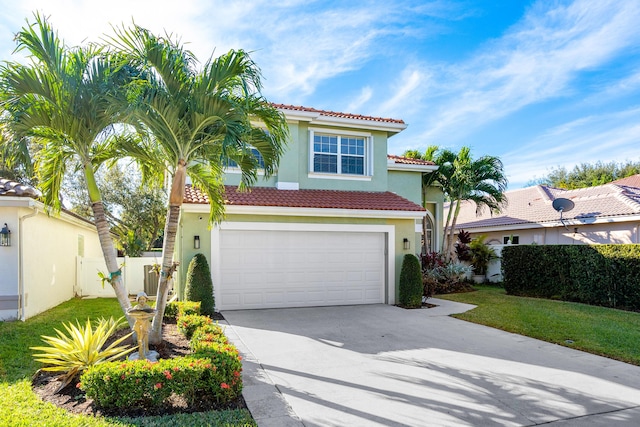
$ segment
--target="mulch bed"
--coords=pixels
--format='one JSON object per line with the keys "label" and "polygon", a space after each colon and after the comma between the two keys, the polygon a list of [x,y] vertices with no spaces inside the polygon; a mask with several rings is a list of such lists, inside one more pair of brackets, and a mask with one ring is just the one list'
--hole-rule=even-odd
{"label": "mulch bed", "polygon": [[[32,383],[33,390],[43,401],[51,403],[74,414],[131,417],[136,417],[154,415],[168,415],[178,413],[187,413],[226,409],[238,409],[247,408],[242,396],[228,404],[222,406],[208,401],[204,401],[189,405],[180,398],[172,397],[167,406],[155,411],[143,410],[138,408],[120,409],[112,413],[97,408],[92,399],[87,399],[83,391],[77,388],[77,381],[73,381],[58,393],[56,391],[60,384],[57,378],[58,374],[53,372],[39,371],[34,377]],[[156,346],[150,344],[150,350],[156,350],[162,359],[184,356],[190,353],[189,342],[178,330],[175,322],[164,322],[163,329],[163,342]],[[129,333],[128,328],[116,332],[109,340],[107,345],[114,340]],[[215,313],[214,320],[225,319],[220,315]],[[132,340],[123,344],[135,345]]]}

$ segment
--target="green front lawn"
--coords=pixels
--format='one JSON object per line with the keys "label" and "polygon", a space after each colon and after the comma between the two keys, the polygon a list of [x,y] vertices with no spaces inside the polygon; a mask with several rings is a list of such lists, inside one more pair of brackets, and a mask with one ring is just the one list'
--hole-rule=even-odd
{"label": "green front lawn", "polygon": [[436,296],[439,298],[477,305],[476,309],[453,316],[457,318],[577,349],[634,364],[640,366],[640,313],[624,311],[575,303],[506,295],[504,289],[492,286],[478,286],[476,292],[442,295]]}
{"label": "green front lawn", "polygon": [[0,322],[0,409],[0,426],[27,426],[38,425],[61,426],[191,426],[256,426],[248,411],[243,410],[231,411],[213,411],[202,413],[166,416],[146,417],[131,419],[107,417],[95,417],[71,415],[65,411],[51,404],[42,402],[31,390],[30,382],[33,375],[41,365],[32,359],[29,347],[43,345],[40,335],[55,335],[54,327],[60,329],[62,322],[79,320],[83,322],[89,317],[93,319],[112,316],[117,318],[123,315],[116,299],[100,299],[84,300],[74,299],[31,319],[26,322]]}

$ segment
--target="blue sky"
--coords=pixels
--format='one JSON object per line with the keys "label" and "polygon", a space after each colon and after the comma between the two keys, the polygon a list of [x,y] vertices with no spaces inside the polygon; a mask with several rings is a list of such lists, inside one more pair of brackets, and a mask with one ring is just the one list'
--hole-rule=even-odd
{"label": "blue sky", "polygon": [[640,161],[640,0],[533,1],[529,0],[395,1],[260,0],[252,1],[184,0],[180,2],[160,0],[113,0],[106,2],[63,0],[0,0],[0,60],[13,59],[13,35],[37,9],[47,16],[67,43],[73,46],[111,32],[111,25],[135,22],[155,32],[167,31],[179,35],[203,63],[214,51],[220,54],[234,47],[251,51],[264,76],[264,95],[273,102],[300,105],[329,110],[403,119],[409,128],[389,140],[389,154],[400,154],[407,149],[423,150],[429,145],[438,145],[456,150],[465,145],[470,146],[475,157],[488,154],[502,158],[513,189],[560,166],[570,169],[579,163]]}

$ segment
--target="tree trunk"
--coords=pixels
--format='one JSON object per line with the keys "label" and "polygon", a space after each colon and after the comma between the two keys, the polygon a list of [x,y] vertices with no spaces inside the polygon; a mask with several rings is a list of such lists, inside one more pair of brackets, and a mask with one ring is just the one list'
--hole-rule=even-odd
{"label": "tree trunk", "polygon": [[453,213],[454,207],[456,200],[451,200],[450,205],[443,231],[443,239],[441,247],[441,252],[445,257],[446,260],[449,260],[448,253],[448,242],[449,230],[448,230]]}
{"label": "tree trunk", "polygon": [[181,208],[184,197],[186,174],[186,163],[182,160],[180,160],[172,181],[172,185],[169,202],[169,207],[165,226],[163,248],[162,263],[158,286],[156,304],[156,311],[149,336],[149,343],[154,344],[158,344],[162,342],[162,325],[168,294],[175,269],[173,258]]}
{"label": "tree trunk", "polygon": [[111,285],[115,292],[119,303],[130,325],[133,326],[134,320],[127,315],[127,309],[131,307],[126,288],[125,288],[117,261],[116,253],[111,236],[108,223],[105,216],[103,204],[100,200],[91,204],[101,247],[109,275],[111,279]]}
{"label": "tree trunk", "polygon": [[89,162],[84,169],[88,192],[90,197],[94,220],[98,234],[99,240],[110,279],[110,283],[114,290],[119,303],[130,326],[133,327],[134,320],[127,315],[127,309],[131,307],[126,288],[124,286],[120,268],[118,265],[116,252],[114,246],[100,193],[96,183],[92,165]]}
{"label": "tree trunk", "polygon": [[455,233],[455,228],[457,221],[457,220],[461,206],[461,201],[458,201],[456,205],[455,212],[453,216],[450,230],[449,235],[449,240],[448,244],[449,252],[449,259],[452,259],[452,252],[453,244]]}

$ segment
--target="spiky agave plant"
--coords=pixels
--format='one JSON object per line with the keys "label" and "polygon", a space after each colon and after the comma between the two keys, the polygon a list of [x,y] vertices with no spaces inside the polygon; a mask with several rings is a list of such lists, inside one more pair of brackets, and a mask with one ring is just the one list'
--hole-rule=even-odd
{"label": "spiky agave plant", "polygon": [[133,351],[136,347],[120,346],[123,341],[130,337],[132,332],[116,340],[104,349],[106,341],[117,329],[126,324],[123,316],[116,321],[111,316],[108,320],[103,318],[98,320],[94,329],[89,318],[83,328],[77,320],[75,325],[70,322],[63,325],[68,335],[55,328],[58,337],[42,336],[43,341],[50,345],[49,347],[39,346],[30,349],[42,352],[33,355],[34,359],[45,364],[41,370],[55,372],[61,372],[60,378],[61,384],[56,392],[60,391],[85,370],[94,365],[101,363],[118,359]]}

